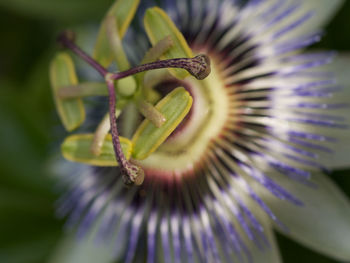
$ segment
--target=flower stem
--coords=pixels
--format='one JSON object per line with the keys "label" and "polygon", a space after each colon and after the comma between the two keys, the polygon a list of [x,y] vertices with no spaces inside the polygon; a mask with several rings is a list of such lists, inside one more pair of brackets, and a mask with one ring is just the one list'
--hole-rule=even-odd
{"label": "flower stem", "polygon": [[121,146],[119,139],[119,133],[117,128],[116,117],[115,118],[116,99],[114,85],[114,83],[112,79],[110,79],[109,75],[106,75],[106,80],[109,93],[109,112],[110,126],[114,149],[116,156],[117,162],[123,167],[127,161],[122,151]]}
{"label": "flower stem", "polygon": [[144,179],[144,174],[143,170],[139,167],[128,162],[123,153],[120,142],[115,113],[116,103],[116,99],[113,79],[111,78],[112,74],[111,73],[107,73],[106,77],[105,77],[109,93],[109,112],[110,126],[113,144],[114,150],[116,157],[117,161],[121,168],[123,175],[124,183],[127,185],[133,185],[131,184],[141,185]]}
{"label": "flower stem", "polygon": [[112,79],[116,80],[130,76],[142,72],[156,69],[169,68],[181,68],[186,70],[192,75],[198,79],[201,80],[207,77],[210,73],[210,60],[206,55],[202,54],[192,58],[179,58],[164,60],[162,60],[141,65],[122,72],[119,72],[112,74]]}

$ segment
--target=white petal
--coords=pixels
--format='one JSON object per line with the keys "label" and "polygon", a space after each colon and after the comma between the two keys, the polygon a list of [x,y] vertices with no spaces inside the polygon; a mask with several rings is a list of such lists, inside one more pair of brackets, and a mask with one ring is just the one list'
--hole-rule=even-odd
{"label": "white petal", "polygon": [[347,133],[344,137],[338,139],[337,143],[335,145],[334,150],[335,148],[334,153],[330,155],[329,159],[327,161],[327,166],[333,169],[345,169],[350,167],[350,135],[348,130]]}
{"label": "white petal", "polygon": [[350,204],[348,200],[344,195],[326,176],[320,174],[314,176],[313,182],[319,186],[315,189],[292,181],[285,177],[273,178],[303,202],[305,206],[296,206],[286,201],[282,201],[273,196],[265,189],[259,188],[262,197],[282,223],[285,224],[289,231],[284,233],[288,236],[313,249],[326,255],[342,260],[350,260]]}
{"label": "white petal", "polygon": [[268,221],[270,221],[266,215],[264,215],[264,218],[260,217],[259,218],[261,224],[263,225],[264,229],[264,233],[268,239],[268,240],[270,247],[263,250],[258,249],[257,246],[251,244],[253,243],[247,243],[251,245],[249,245],[249,249],[252,255],[252,262],[267,263],[282,263],[282,260],[280,254],[278,245],[276,241],[274,232],[271,223]]}
{"label": "white petal", "polygon": [[[341,53],[335,58],[333,63],[329,65],[329,68],[335,72],[338,79],[339,83],[345,85],[350,86],[350,77],[349,73],[350,59],[350,53]],[[350,93],[350,92],[348,93],[349,95]]]}
{"label": "white petal", "polygon": [[284,37],[289,39],[314,32],[325,27],[330,21],[345,1],[343,0],[303,0],[299,1],[293,0],[288,0],[286,5],[287,7],[291,5],[297,4],[300,2],[302,3],[300,8],[295,12],[291,15],[286,17],[282,23],[275,28],[283,27],[282,28],[293,23],[297,21],[302,17],[303,17],[307,14],[311,13],[311,18],[307,19],[303,24],[293,30]]}
{"label": "white petal", "polygon": [[[341,101],[345,103],[349,103],[350,99],[350,76],[349,72],[350,66],[350,53],[345,53],[343,54],[339,54],[335,59],[333,63],[326,66],[327,70],[334,72],[337,78],[338,85],[340,85],[344,90],[334,95],[339,96]],[[342,134],[338,135],[338,141],[334,147],[335,153],[330,156],[329,162],[329,166],[334,169],[349,168],[350,166],[350,130],[346,129]],[[350,128],[350,108],[348,107],[339,113],[346,118],[346,123]]]}
{"label": "white petal", "polygon": [[75,236],[66,236],[60,243],[49,263],[97,263],[95,262],[104,263],[113,263],[113,253],[111,248],[103,247],[99,247],[96,245],[91,237],[87,237],[80,241],[77,240]]}
{"label": "white petal", "polygon": [[314,29],[318,27],[324,27],[333,17],[345,1],[343,0],[304,0],[303,2],[304,8],[307,10],[315,10],[315,15],[311,18],[310,22],[305,26]]}

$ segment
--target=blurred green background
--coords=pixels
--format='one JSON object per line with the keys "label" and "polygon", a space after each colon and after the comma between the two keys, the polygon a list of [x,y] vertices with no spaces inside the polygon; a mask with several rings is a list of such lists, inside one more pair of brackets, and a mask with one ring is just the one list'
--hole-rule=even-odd
{"label": "blurred green background", "polygon": [[[0,0],[0,168],[0,263],[44,263],[62,237],[62,222],[54,217],[54,203],[57,198],[56,183],[49,169],[49,164],[52,157],[58,150],[59,143],[63,138],[64,134],[54,110],[48,78],[48,67],[50,59],[57,50],[55,39],[57,33],[64,29],[82,25],[96,25],[113,0]],[[329,26],[324,41],[317,48],[337,49],[346,53],[350,48],[350,35],[348,30],[350,25],[350,5],[348,1]],[[330,263],[336,261],[323,257],[279,235],[278,238],[285,263],[302,262]],[[350,197],[350,182],[349,171],[339,171],[333,174],[333,178]]]}

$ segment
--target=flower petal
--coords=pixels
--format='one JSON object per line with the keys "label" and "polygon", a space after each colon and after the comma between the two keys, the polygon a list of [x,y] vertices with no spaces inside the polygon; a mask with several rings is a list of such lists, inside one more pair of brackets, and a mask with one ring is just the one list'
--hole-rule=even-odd
{"label": "flower petal", "polygon": [[338,140],[334,148],[335,150],[333,154],[329,156],[329,158],[327,161],[327,167],[334,169],[342,169],[349,168],[350,166],[350,154],[349,156],[350,150],[350,135],[348,130],[346,131],[347,133],[342,138]]}
{"label": "flower petal", "polygon": [[310,28],[323,27],[329,22],[342,5],[344,2],[344,0],[331,0],[333,1],[325,0],[310,0],[306,1],[303,1],[304,8],[307,10],[315,10],[315,15],[311,18],[310,23],[306,26]]}
{"label": "flower petal", "polygon": [[52,257],[49,261],[49,263],[93,263],[97,262],[102,263],[109,263],[114,262],[114,255],[111,248],[104,246],[97,246],[94,242],[91,236],[82,240],[76,240],[76,238],[71,236],[67,236],[62,240],[57,249],[54,253]]}
{"label": "flower petal", "polygon": [[259,189],[265,201],[283,224],[287,227],[288,231],[278,229],[288,236],[309,247],[326,255],[342,260],[350,260],[350,204],[348,200],[340,190],[325,176],[321,174],[318,174],[313,177],[312,181],[317,187],[311,187],[291,181],[285,177],[281,177],[275,178],[281,185],[300,199],[305,204],[302,206],[297,206],[287,202],[280,200],[268,193],[266,189]]}
{"label": "flower petal", "polygon": [[269,248],[259,249],[256,245],[252,245],[252,243],[247,243],[251,245],[249,245],[249,250],[252,256],[252,262],[267,263],[281,263],[283,262],[280,255],[278,246],[273,229],[268,217],[265,215],[259,217],[260,222],[264,228],[264,233],[266,237],[268,240]]}
{"label": "flower petal", "polygon": [[[290,39],[314,32],[325,27],[332,18],[336,13],[344,2],[344,0],[335,0],[331,1],[327,0],[319,0],[297,1],[291,1],[284,1],[285,5],[282,7],[289,8],[299,6],[291,15],[287,15],[283,21],[277,25],[276,30],[282,26],[286,28],[284,29],[290,32],[287,35],[289,39]],[[299,23],[296,21],[300,21],[302,23],[297,27],[293,27],[293,23]],[[270,1],[271,5],[272,5],[274,1]]]}
{"label": "flower petal", "polygon": [[[350,53],[345,53],[337,56],[332,63],[326,66],[326,70],[334,72],[337,79],[337,84],[342,88],[341,92],[336,94],[339,98],[341,103],[348,103],[350,96],[350,79],[349,75],[350,61]],[[330,168],[337,169],[345,168],[350,167],[350,133],[348,128],[339,135],[337,133],[337,142],[334,147],[335,151],[334,152],[327,161]],[[350,120],[348,116],[350,111],[349,107],[345,107],[339,114],[346,119],[346,123],[350,128]]]}

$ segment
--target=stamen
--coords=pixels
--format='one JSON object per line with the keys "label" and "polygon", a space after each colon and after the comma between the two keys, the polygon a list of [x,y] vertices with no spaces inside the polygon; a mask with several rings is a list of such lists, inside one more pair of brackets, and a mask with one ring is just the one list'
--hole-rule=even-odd
{"label": "stamen", "polygon": [[130,64],[125,54],[121,39],[118,33],[118,27],[116,18],[113,16],[108,16],[106,19],[106,25],[107,37],[109,41],[110,45],[109,45],[112,51],[117,64],[119,69],[124,70],[130,68]]}
{"label": "stamen", "polygon": [[[120,71],[126,70],[130,68],[130,64],[124,50],[121,39],[118,32],[118,24],[117,20],[115,16],[108,16],[106,19],[106,29],[107,37],[109,41],[109,46],[112,52],[113,52],[114,58],[118,67]],[[119,94],[123,96],[128,97],[133,95],[137,89],[137,85],[135,79],[131,76],[119,81],[117,84],[117,90]]]}
{"label": "stamen", "polygon": [[91,153],[96,156],[98,156],[101,154],[101,150],[103,145],[103,143],[110,129],[110,126],[109,113],[107,113],[99,124],[94,134],[94,136],[92,144],[90,148]]}
{"label": "stamen", "polygon": [[[101,154],[103,144],[106,137],[110,129],[109,113],[107,113],[99,124],[94,134],[94,136],[92,144],[90,150],[93,155],[98,156]],[[115,112],[115,117],[118,118],[121,112],[121,110],[117,108]]]}
{"label": "stamen", "polygon": [[145,101],[141,100],[138,106],[141,113],[144,117],[150,121],[157,127],[161,127],[166,120],[166,119],[163,114],[158,111],[153,105]]}
{"label": "stamen", "polygon": [[69,99],[81,97],[96,96],[108,96],[108,91],[105,83],[104,82],[98,83],[100,82],[87,82],[71,86],[65,86],[61,87],[58,91],[58,96],[62,99]]}
{"label": "stamen", "polygon": [[144,64],[152,62],[159,59],[161,56],[173,46],[173,42],[171,38],[171,36],[168,36],[158,42],[153,47],[148,50],[141,62],[141,64]]}
{"label": "stamen", "polygon": [[[108,111],[99,124],[94,134],[94,136],[92,144],[90,148],[91,153],[95,155],[95,156],[99,156],[101,153],[104,141],[110,130],[109,112]],[[117,103],[115,113],[116,120],[118,118],[122,111],[122,107],[123,109],[127,101],[123,100],[119,100]]]}

